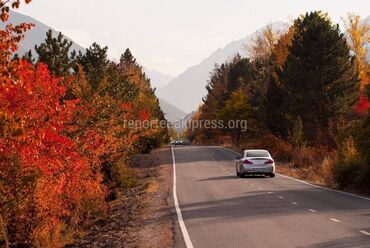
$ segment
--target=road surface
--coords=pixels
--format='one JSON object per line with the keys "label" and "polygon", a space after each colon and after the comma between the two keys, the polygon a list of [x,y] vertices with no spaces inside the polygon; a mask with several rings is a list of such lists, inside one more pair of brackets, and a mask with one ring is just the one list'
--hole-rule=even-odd
{"label": "road surface", "polygon": [[[176,243],[177,247],[249,247],[370,247],[370,200],[319,188],[279,175],[274,178],[250,177],[240,179],[235,176],[235,153],[227,149],[219,147],[194,147],[173,147],[176,170],[176,187],[175,192],[178,202],[180,214],[184,223]],[[184,241],[184,230],[187,241],[187,246]]]}

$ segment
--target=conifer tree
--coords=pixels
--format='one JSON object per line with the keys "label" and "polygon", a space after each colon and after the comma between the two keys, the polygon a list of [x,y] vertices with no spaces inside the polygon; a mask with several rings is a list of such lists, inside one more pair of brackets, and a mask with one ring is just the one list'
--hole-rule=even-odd
{"label": "conifer tree", "polygon": [[333,121],[340,116],[344,116],[350,108],[358,99],[359,84],[358,75],[355,69],[354,62],[345,38],[341,32],[338,25],[333,25],[328,16],[320,12],[312,12],[306,14],[295,21],[294,26],[295,31],[291,45],[288,49],[288,57],[282,68],[278,74],[278,80],[284,88],[284,97],[285,103],[280,110],[293,121],[297,116],[301,116],[307,138],[312,141],[320,143],[327,141],[329,137],[326,135],[330,121]]}
{"label": "conifer tree", "polygon": [[102,47],[98,44],[95,41],[90,47],[86,49],[86,51],[83,55],[80,51],[77,57],[77,62],[82,66],[93,89],[97,89],[99,84],[103,78],[106,73],[109,62],[107,56],[108,46]]}
{"label": "conifer tree", "polygon": [[58,76],[66,76],[70,74],[76,63],[76,52],[74,51],[71,52],[70,49],[72,45],[72,41],[68,41],[60,32],[57,37],[53,37],[52,30],[49,30],[46,34],[45,42],[41,43],[39,46],[35,45],[35,49],[38,55],[38,61],[48,65],[48,67],[52,74]]}

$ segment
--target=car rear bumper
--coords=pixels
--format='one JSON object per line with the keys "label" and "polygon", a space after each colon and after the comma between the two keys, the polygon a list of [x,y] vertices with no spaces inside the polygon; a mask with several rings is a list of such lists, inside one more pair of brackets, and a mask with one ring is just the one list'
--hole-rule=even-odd
{"label": "car rear bumper", "polygon": [[243,166],[241,169],[241,173],[246,174],[274,174],[275,172],[275,166]]}

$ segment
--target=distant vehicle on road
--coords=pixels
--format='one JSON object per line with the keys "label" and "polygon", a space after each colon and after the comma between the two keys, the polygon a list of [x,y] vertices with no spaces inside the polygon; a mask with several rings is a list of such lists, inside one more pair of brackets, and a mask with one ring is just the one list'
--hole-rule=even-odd
{"label": "distant vehicle on road", "polygon": [[238,161],[236,163],[236,173],[238,177],[243,177],[248,174],[255,175],[263,175],[271,177],[275,177],[275,164],[273,159],[270,154],[267,150],[245,150],[242,158],[237,156]]}
{"label": "distant vehicle on road", "polygon": [[190,141],[187,139],[180,139],[178,140],[172,141],[171,144],[172,145],[176,146],[181,145],[190,145]]}

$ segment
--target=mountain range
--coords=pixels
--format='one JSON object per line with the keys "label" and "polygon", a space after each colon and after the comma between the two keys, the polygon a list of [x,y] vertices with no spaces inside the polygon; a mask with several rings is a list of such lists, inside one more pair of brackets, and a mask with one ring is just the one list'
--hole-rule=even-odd
{"label": "mountain range", "polygon": [[[198,64],[191,67],[168,83],[165,87],[158,89],[157,94],[159,98],[161,98],[183,110],[189,112],[196,110],[202,102],[202,98],[207,94],[205,86],[207,85],[211,73],[217,64],[219,65],[229,60],[233,59],[235,55],[239,54],[242,56],[246,56],[246,45],[250,44],[251,40],[258,35],[263,28],[262,28],[242,39],[230,43],[223,48],[220,48]],[[281,29],[287,25],[282,22],[271,23],[273,29]]]}
{"label": "mountain range", "polygon": [[161,88],[167,85],[170,81],[174,79],[174,77],[173,76],[165,75],[158,71],[153,69],[149,69],[144,67],[144,71],[145,73],[151,80],[152,87],[154,87],[157,89]]}

